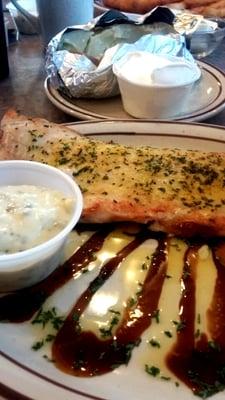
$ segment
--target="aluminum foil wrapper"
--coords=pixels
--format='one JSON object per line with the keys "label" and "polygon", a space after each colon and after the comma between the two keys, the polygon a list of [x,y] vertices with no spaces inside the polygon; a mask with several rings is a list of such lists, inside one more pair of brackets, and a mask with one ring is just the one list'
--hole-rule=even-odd
{"label": "aluminum foil wrapper", "polygon": [[214,21],[209,20],[205,18],[201,15],[193,14],[189,12],[177,12],[176,15],[173,25],[176,31],[181,34],[190,35],[196,32],[211,32],[217,29],[218,27],[218,23]]}
{"label": "aluminum foil wrapper", "polygon": [[136,17],[128,18],[125,14],[115,11],[109,11],[94,20],[87,25],[70,27],[61,32],[52,39],[48,46],[46,56],[46,67],[47,73],[53,87],[71,98],[98,98],[111,97],[119,94],[119,90],[117,80],[112,71],[112,64],[129,52],[142,50],[157,54],[179,56],[194,62],[192,57],[186,46],[185,37],[178,34],[174,28],[175,14],[170,10],[164,7],[158,7],[148,14]]}

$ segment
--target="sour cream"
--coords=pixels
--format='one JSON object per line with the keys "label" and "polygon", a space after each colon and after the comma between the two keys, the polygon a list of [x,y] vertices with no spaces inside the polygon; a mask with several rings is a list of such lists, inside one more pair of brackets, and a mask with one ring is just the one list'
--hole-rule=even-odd
{"label": "sour cream", "polygon": [[152,86],[157,85],[170,86],[185,85],[195,81],[200,77],[201,73],[195,62],[192,63],[181,57],[158,55],[143,51],[139,51],[135,52],[129,53],[114,65],[114,71],[117,76],[125,79],[135,84],[139,85]]}
{"label": "sour cream", "polygon": [[141,51],[141,52],[128,53],[113,65],[113,71],[117,78],[122,99],[123,106],[126,112],[136,118],[171,119],[189,112],[190,98],[195,82],[201,77],[201,72],[194,60],[187,61],[179,57],[163,56]]}
{"label": "sour cream", "polygon": [[38,245],[50,239],[60,232],[65,227],[69,221],[73,212],[74,202],[73,198],[67,198],[60,192],[44,187],[28,185],[18,185],[13,186],[0,186],[0,193],[0,254],[5,254],[23,251]]}

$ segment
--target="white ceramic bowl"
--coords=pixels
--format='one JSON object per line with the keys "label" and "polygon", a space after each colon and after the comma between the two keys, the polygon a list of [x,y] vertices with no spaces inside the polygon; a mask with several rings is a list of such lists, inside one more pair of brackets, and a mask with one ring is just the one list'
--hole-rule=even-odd
{"label": "white ceramic bowl", "polygon": [[46,277],[59,265],[60,259],[60,253],[67,237],[79,220],[82,210],[83,202],[82,195],[78,186],[72,178],[58,169],[40,163],[29,161],[0,161],[0,186],[15,185],[33,185],[42,186],[62,192],[65,196],[74,198],[74,207],[68,224],[55,236],[49,240],[35,247],[20,252],[0,255],[0,292],[8,292],[24,288],[32,285],[42,280]]}
{"label": "white ceramic bowl", "polygon": [[[200,69],[196,66],[194,69],[193,76],[183,84],[179,77],[180,68],[179,64],[186,67],[187,64],[180,62],[178,57],[169,57],[174,63],[167,67],[166,72],[161,68],[156,69],[154,73],[160,75],[161,83],[150,83],[145,79],[141,82],[137,82],[137,77],[140,66],[140,61],[136,68],[135,64],[130,65],[132,73],[126,74],[125,65],[134,54],[129,53],[113,65],[113,71],[117,78],[121,94],[124,109],[129,114],[137,118],[164,119],[172,119],[187,111],[187,104],[190,93],[196,81],[200,78],[201,74]],[[149,61],[149,71],[151,66],[150,61],[147,56],[146,61],[146,66]],[[169,76],[169,72],[173,77],[173,82],[171,83]],[[177,82],[174,84],[174,77],[177,73]],[[134,72],[134,78],[130,77]],[[139,52],[134,53],[138,54]]]}

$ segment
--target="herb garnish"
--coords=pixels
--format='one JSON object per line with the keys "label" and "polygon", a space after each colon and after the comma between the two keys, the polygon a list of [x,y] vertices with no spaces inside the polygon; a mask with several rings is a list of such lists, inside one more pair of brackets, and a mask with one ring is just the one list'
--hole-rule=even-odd
{"label": "herb garnish", "polygon": [[152,347],[155,347],[160,348],[161,346],[159,342],[153,338],[149,341],[149,342]]}
{"label": "herb garnish", "polygon": [[152,320],[154,318],[157,324],[158,323],[160,322],[160,315],[159,317],[160,313],[160,310],[159,309],[155,310],[152,314]]}
{"label": "herb garnish", "polygon": [[111,320],[108,328],[103,328],[103,327],[99,329],[100,332],[102,337],[104,338],[110,336],[112,336],[112,333],[113,327],[119,323],[119,318],[116,316],[114,316]]}
{"label": "herb garnish", "polygon": [[173,323],[176,327],[176,331],[179,332],[183,330],[186,326],[186,322],[185,321],[181,321],[179,322],[174,320],[172,321]]}
{"label": "herb garnish", "polygon": [[159,368],[154,366],[150,366],[146,364],[145,367],[145,371],[150,375],[154,377],[158,376],[160,374],[160,370]]}
{"label": "herb garnish", "polygon": [[45,342],[43,338],[41,341],[39,341],[35,342],[32,346],[32,349],[36,351],[43,347],[44,346],[44,342]]}
{"label": "herb garnish", "polygon": [[217,352],[221,352],[221,346],[216,341],[210,340],[212,341],[208,341],[208,347],[212,350],[216,351]]}
{"label": "herb garnish", "polygon": [[[43,330],[45,328],[47,324],[51,324],[52,328],[57,331],[59,330],[62,325],[65,319],[61,316],[59,316],[58,317],[55,306],[51,309],[47,310],[43,310],[43,308],[40,309],[33,320],[31,322],[32,325],[38,324],[42,325]],[[55,335],[50,333],[48,333],[44,338],[39,341],[35,342],[32,346],[32,349],[36,351],[40,349],[44,346],[45,343],[51,342],[55,339]]]}
{"label": "herb garnish", "polygon": [[[204,399],[213,395],[225,389],[225,383],[220,381],[219,379],[214,382],[215,383],[210,383],[210,384],[204,381],[202,381],[197,373],[191,370],[189,372],[188,370],[188,375],[191,381],[197,385],[197,389],[195,390],[194,394]],[[218,378],[219,376],[219,372],[221,371],[218,371]]]}
{"label": "herb garnish", "polygon": [[159,377],[163,380],[169,381],[172,379],[170,377],[162,376]]}
{"label": "herb garnish", "polygon": [[44,345],[46,343],[51,342],[55,339],[55,335],[50,334],[49,333],[46,337],[41,340],[36,342],[32,345],[32,349],[35,351],[37,351],[41,349]]}
{"label": "herb garnish", "polygon": [[171,331],[164,331],[164,333],[167,337],[172,338],[172,334]]}
{"label": "herb garnish", "polygon": [[45,310],[43,310],[43,308],[40,309],[35,317],[32,321],[31,323],[34,325],[35,324],[41,324],[43,329],[44,327],[45,329],[46,324],[51,323],[52,327],[56,330],[60,330],[59,329],[62,325],[64,321],[64,319],[62,316],[58,316],[55,307],[51,308],[53,309]]}
{"label": "herb garnish", "polygon": [[138,339],[132,342],[128,342],[126,345],[122,344],[122,345],[117,342],[117,340],[114,340],[111,345],[116,352],[121,353],[121,359],[116,363],[111,365],[111,369],[113,369],[117,368],[122,364],[123,364],[127,365],[131,357],[132,351],[134,348],[135,347],[139,346],[141,342],[141,338],[138,338]]}

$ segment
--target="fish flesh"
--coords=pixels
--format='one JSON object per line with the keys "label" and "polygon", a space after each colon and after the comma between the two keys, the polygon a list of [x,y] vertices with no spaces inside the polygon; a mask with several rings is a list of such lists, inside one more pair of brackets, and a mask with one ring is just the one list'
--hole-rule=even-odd
{"label": "fish flesh", "polygon": [[65,171],[73,177],[79,185],[84,197],[84,206],[81,221],[85,223],[104,223],[120,221],[130,221],[147,224],[154,230],[160,230],[168,233],[187,237],[195,235],[212,236],[225,236],[225,153],[195,151],[172,148],[155,148],[148,146],[135,147],[122,145],[115,143],[108,143],[77,134],[67,127],[49,122],[43,119],[33,119],[19,115],[14,111],[9,111],[3,118],[1,124],[1,142],[0,159],[16,159],[31,160],[49,164]]}

